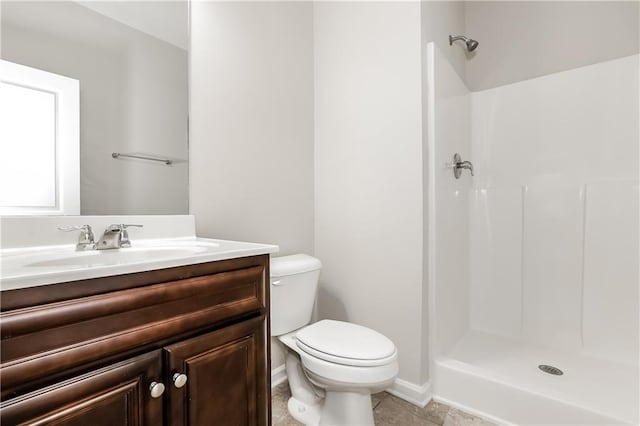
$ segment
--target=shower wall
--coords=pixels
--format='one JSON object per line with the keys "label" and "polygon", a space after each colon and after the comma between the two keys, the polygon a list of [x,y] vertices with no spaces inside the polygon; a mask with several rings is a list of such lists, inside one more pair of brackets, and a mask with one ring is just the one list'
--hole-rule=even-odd
{"label": "shower wall", "polygon": [[586,354],[626,363],[638,363],[638,220],[639,208],[638,55],[622,58],[474,93],[471,97],[472,155],[476,173],[469,199],[469,228],[470,324],[472,329],[552,347],[582,351]]}
{"label": "shower wall", "polygon": [[463,160],[471,159],[471,118],[470,114],[471,98],[470,92],[452,65],[433,42],[427,45],[427,91],[430,95],[427,106],[427,169],[429,173],[428,184],[429,232],[436,237],[429,237],[429,280],[437,285],[431,287],[429,308],[435,320],[430,322],[431,346],[432,359],[448,351],[468,331],[469,325],[469,234],[468,230],[469,196],[472,179],[468,172],[464,171],[460,179],[454,179],[452,164],[453,155],[458,152]]}

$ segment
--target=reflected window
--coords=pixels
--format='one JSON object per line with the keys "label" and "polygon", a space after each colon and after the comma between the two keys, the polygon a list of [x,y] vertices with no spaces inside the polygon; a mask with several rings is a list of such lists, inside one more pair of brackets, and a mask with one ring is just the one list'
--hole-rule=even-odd
{"label": "reflected window", "polygon": [[0,214],[79,214],[79,81],[67,77],[5,61],[0,61],[0,115],[2,122],[0,126]]}

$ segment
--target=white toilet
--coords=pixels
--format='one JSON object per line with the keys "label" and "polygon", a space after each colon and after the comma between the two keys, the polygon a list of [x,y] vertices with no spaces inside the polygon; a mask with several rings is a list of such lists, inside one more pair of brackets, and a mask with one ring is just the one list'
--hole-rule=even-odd
{"label": "white toilet", "polygon": [[271,335],[276,336],[289,349],[286,355],[286,371],[292,395],[288,403],[288,410],[294,418],[306,425],[322,425],[345,426],[374,425],[370,394],[390,387],[398,372],[397,348],[386,336],[362,326],[340,321],[324,320],[309,325],[315,299],[321,264],[317,258],[302,254],[272,258],[270,265],[271,285]]}

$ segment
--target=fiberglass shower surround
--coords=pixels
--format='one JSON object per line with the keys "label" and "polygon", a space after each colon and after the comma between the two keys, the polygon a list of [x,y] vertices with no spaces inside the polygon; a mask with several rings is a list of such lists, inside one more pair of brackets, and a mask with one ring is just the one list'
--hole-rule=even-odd
{"label": "fiberglass shower surround", "polygon": [[[478,92],[470,92],[435,46],[428,46],[430,120],[434,129],[428,140],[431,155],[430,228],[434,237],[430,243],[432,364],[435,396],[516,424],[638,424],[638,258],[639,171],[638,158],[638,54]],[[474,163],[476,177],[464,174],[458,181],[452,177],[451,157],[455,152]],[[563,371],[562,375],[547,374],[555,368]],[[545,373],[537,367],[542,364],[550,366]]]}

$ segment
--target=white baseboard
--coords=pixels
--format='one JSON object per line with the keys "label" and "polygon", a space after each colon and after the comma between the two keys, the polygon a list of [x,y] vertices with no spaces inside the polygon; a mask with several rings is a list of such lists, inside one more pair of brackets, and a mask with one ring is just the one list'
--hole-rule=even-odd
{"label": "white baseboard", "polygon": [[287,381],[287,379],[285,365],[283,364],[271,370],[271,386],[272,388],[278,385]]}
{"label": "white baseboard", "polygon": [[387,392],[416,406],[425,407],[432,398],[431,385],[429,381],[420,386],[404,380],[397,378]]}

